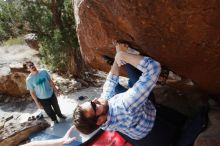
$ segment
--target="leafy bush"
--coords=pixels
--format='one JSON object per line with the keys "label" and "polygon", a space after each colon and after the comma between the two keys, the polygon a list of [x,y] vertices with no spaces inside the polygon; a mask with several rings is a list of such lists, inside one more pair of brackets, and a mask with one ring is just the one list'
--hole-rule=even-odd
{"label": "leafy bush", "polygon": [[[69,53],[73,51],[79,47],[75,29],[75,19],[73,13],[72,7],[71,0],[48,1],[38,0],[39,1],[22,0],[23,12],[24,12],[23,17],[23,21],[24,19],[26,24],[27,22],[32,31],[33,32],[37,33],[40,44],[40,51],[43,58],[44,63],[50,65],[51,69],[54,70],[64,72],[70,72],[70,59],[74,60],[76,54]],[[69,55],[73,55],[69,57]],[[77,67],[72,67],[75,68]]]}
{"label": "leafy bush", "polygon": [[72,7],[71,0],[14,0],[7,2],[0,0],[0,42],[3,40],[16,37],[22,34],[31,33],[36,33],[40,44],[40,52],[42,57],[42,61],[48,65],[53,70],[76,75],[83,67],[78,67],[82,62],[82,60],[77,39],[75,27],[75,20]]}
{"label": "leafy bush", "polygon": [[0,0],[0,42],[7,39],[16,37],[21,34],[22,34],[23,25],[22,22],[21,9],[19,6],[17,1],[11,2],[10,3],[2,0]]}

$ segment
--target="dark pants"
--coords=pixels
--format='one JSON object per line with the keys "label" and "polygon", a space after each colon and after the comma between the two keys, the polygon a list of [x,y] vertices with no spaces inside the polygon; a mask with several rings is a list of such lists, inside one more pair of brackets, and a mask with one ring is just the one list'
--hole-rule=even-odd
{"label": "dark pants", "polygon": [[[130,143],[135,146],[169,146],[172,142],[173,144],[173,139],[175,139],[176,134],[183,123],[184,121],[184,117],[183,119],[182,115],[175,111],[165,107],[161,106],[155,104],[154,100],[154,96],[152,92],[149,96],[149,100],[151,100],[155,105],[157,110],[157,114],[154,126],[150,132],[147,136],[140,140],[135,140],[119,132],[125,140],[126,140]],[[143,73],[129,64],[125,64],[125,68],[127,72],[129,80],[129,87],[131,87],[136,83],[140,76]],[[119,84],[118,84],[115,89],[116,93],[121,93],[126,91],[128,90]]]}
{"label": "dark pants", "polygon": [[56,95],[53,93],[53,95],[48,99],[38,99],[39,103],[40,102],[48,116],[50,117],[52,121],[56,121],[57,119],[56,114],[58,117],[62,117],[63,116],[59,107]]}
{"label": "dark pants", "polygon": [[177,139],[181,130],[181,128],[184,123],[185,119],[182,115],[175,111],[171,109],[164,107],[158,107],[157,110],[157,114],[154,126],[147,136],[139,140],[135,140],[119,132],[122,137],[127,141],[134,146],[169,146],[176,143],[176,139]]}

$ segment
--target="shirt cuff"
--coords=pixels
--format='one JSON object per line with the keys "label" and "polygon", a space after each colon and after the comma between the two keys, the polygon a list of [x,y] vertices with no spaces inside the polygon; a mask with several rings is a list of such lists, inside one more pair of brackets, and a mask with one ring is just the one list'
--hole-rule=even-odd
{"label": "shirt cuff", "polygon": [[145,68],[147,67],[145,67],[147,62],[148,62],[149,59],[150,58],[145,56],[142,60],[141,59],[138,65],[137,64],[137,69],[138,69],[142,71],[144,67]]}
{"label": "shirt cuff", "polygon": [[119,76],[115,75],[110,72],[107,77],[107,81],[108,80],[117,84],[119,81]]}

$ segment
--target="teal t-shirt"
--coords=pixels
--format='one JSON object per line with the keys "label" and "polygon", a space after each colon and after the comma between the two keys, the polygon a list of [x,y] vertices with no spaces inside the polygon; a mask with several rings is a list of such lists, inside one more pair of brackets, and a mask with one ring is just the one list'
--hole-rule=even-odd
{"label": "teal t-shirt", "polygon": [[33,91],[35,91],[36,95],[39,99],[47,99],[51,97],[53,93],[53,89],[50,84],[49,82],[50,78],[50,77],[47,71],[43,69],[37,71],[39,72],[35,75],[30,74],[27,78],[26,81],[26,85],[28,90]]}

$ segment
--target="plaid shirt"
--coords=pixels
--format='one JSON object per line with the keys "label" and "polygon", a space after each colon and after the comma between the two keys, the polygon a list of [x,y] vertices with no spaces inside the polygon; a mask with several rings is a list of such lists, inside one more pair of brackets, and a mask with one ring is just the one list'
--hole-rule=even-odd
{"label": "plaid shirt", "polygon": [[153,88],[156,84],[161,68],[159,63],[148,57],[144,57],[137,66],[137,69],[141,70],[142,74],[139,79],[132,88],[128,89],[126,92],[115,95],[115,88],[119,81],[119,77],[110,73],[109,74],[105,83],[103,87],[103,92],[100,98],[105,98],[108,100],[109,106],[107,121],[100,127],[104,130],[114,131],[118,131],[128,136],[133,139],[138,140],[145,137],[151,130],[154,125],[156,114],[156,110],[154,106],[148,98],[149,95]]}

